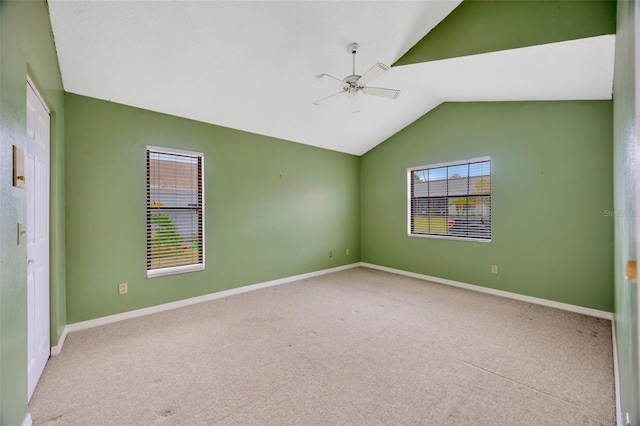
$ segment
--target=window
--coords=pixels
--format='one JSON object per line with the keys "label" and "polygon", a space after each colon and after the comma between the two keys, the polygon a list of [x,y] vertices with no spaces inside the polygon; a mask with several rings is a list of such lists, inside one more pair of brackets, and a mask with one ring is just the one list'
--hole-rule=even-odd
{"label": "window", "polygon": [[150,277],[204,269],[203,178],[203,155],[200,153],[148,146],[146,152],[147,174],[146,224],[147,232],[146,244],[147,262],[147,276]]}
{"label": "window", "polygon": [[407,169],[408,173],[408,235],[415,236],[491,241],[491,165],[490,156],[475,159],[411,168]]}

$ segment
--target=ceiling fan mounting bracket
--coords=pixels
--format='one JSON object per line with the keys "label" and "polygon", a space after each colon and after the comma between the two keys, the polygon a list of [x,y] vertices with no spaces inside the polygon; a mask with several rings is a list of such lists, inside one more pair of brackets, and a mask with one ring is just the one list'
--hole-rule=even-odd
{"label": "ceiling fan mounting bracket", "polygon": [[347,46],[347,50],[349,54],[354,54],[356,53],[359,46],[358,43],[352,43]]}

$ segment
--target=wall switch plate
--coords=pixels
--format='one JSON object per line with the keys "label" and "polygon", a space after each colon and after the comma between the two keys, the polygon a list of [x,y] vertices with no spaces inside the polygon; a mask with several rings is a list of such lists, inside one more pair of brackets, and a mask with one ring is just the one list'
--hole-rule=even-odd
{"label": "wall switch plate", "polygon": [[120,283],[118,286],[118,291],[120,295],[129,293],[128,292],[128,287],[127,283]]}
{"label": "wall switch plate", "polygon": [[24,151],[20,148],[14,145],[13,148],[13,186],[17,188],[24,188],[25,182]]}
{"label": "wall switch plate", "polygon": [[492,265],[491,268],[491,272],[495,274],[499,273],[498,272],[498,266],[496,265]]}
{"label": "wall switch plate", "polygon": [[349,255],[350,254],[350,250],[347,248],[345,252],[346,255]]}

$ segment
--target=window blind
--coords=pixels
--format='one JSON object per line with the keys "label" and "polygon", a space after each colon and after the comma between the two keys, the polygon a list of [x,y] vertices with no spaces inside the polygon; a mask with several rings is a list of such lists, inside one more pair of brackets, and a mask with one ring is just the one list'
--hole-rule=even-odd
{"label": "window blind", "polygon": [[147,276],[161,275],[203,269],[204,265],[203,183],[202,179],[203,157],[201,153],[148,147],[146,156],[147,164],[146,234]]}
{"label": "window blind", "polygon": [[491,161],[489,157],[413,168],[408,169],[409,198],[408,202],[409,218],[409,235],[442,237],[449,238],[487,240],[491,240]]}

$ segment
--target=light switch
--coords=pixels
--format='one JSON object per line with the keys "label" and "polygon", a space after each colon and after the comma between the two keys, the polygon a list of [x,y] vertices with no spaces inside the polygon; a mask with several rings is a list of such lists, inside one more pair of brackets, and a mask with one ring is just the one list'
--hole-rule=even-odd
{"label": "light switch", "polygon": [[17,226],[17,242],[18,246],[23,244],[26,233],[25,227],[23,223],[18,223]]}
{"label": "light switch", "polygon": [[24,159],[24,151],[18,147],[14,145],[13,148],[13,186],[19,188],[24,188],[25,184]]}

